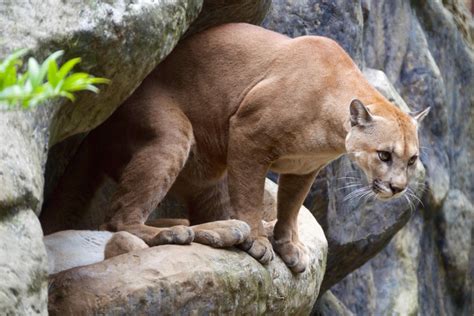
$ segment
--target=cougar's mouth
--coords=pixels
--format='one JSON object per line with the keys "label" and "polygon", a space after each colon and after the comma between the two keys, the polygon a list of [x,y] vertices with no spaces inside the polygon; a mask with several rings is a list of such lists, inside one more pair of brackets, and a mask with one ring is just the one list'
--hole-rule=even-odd
{"label": "cougar's mouth", "polygon": [[390,189],[385,186],[383,182],[379,179],[374,179],[372,183],[372,189],[378,199],[384,200],[388,200],[394,197]]}

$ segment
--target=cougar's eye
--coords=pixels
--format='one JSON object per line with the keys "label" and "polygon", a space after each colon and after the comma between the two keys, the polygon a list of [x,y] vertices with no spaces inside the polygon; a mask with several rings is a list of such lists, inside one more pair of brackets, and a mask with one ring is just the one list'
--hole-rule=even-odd
{"label": "cougar's eye", "polygon": [[415,155],[413,156],[409,159],[408,164],[410,166],[412,165],[417,161],[418,157],[419,156]]}
{"label": "cougar's eye", "polygon": [[378,156],[381,161],[385,162],[389,162],[391,159],[391,153],[386,151],[378,151]]}

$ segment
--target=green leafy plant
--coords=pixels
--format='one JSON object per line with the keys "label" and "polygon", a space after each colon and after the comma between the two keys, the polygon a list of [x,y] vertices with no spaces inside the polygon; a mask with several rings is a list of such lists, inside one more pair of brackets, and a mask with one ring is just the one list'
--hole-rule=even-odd
{"label": "green leafy plant", "polygon": [[27,70],[23,73],[17,72],[22,63],[22,58],[27,52],[26,48],[13,53],[0,62],[0,104],[6,104],[8,108],[14,108],[20,106],[24,108],[28,108],[36,106],[47,99],[59,97],[65,97],[72,101],[75,100],[74,92],[86,90],[98,93],[99,89],[94,85],[99,84],[108,84],[111,80],[104,78],[94,77],[87,73],[83,72],[73,73],[72,70],[74,66],[80,63],[81,59],[77,57],[66,62],[60,67],[58,66],[57,59],[63,55],[64,51],[58,51],[52,54],[40,65],[37,60],[31,57],[28,60]]}

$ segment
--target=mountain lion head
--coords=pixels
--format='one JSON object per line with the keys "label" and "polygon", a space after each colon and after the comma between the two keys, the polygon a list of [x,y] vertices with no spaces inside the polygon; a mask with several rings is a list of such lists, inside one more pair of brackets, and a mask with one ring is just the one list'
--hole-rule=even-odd
{"label": "mountain lion head", "polygon": [[350,103],[350,119],[351,127],[346,139],[346,149],[350,156],[361,168],[367,176],[371,190],[377,198],[385,200],[400,196],[407,190],[409,180],[413,174],[419,161],[419,142],[417,133],[418,127],[423,118],[428,114],[430,108],[414,113],[407,114],[394,106],[371,104],[366,106],[360,101],[356,99]]}

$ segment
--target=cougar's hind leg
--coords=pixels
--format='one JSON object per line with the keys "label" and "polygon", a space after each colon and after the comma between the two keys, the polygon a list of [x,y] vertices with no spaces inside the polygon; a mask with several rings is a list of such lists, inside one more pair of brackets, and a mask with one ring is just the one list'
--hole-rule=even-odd
{"label": "cougar's hind leg", "polygon": [[148,216],[158,205],[170,189],[187,160],[193,141],[193,133],[191,123],[178,107],[160,100],[158,107],[153,109],[153,115],[156,119],[151,128],[152,132],[147,143],[142,145],[140,149],[135,151],[130,161],[125,167],[119,179],[117,189],[112,200],[110,214],[114,214],[105,228],[116,231],[126,231],[133,234],[142,239],[150,246],[169,243],[182,244],[189,244],[195,236],[191,228],[182,225],[166,228],[161,228],[145,225]]}
{"label": "cougar's hind leg", "polygon": [[194,241],[203,244],[217,248],[230,247],[242,243],[250,235],[250,228],[245,222],[237,220],[230,220],[232,210],[228,193],[227,184],[227,178],[225,177],[216,184],[197,191],[188,202],[188,207],[190,211],[191,224],[201,223],[190,227],[194,230],[195,237]]}
{"label": "cougar's hind leg", "polygon": [[93,196],[100,185],[103,177],[103,174],[96,160],[97,156],[93,142],[87,137],[80,146],[76,154],[70,162],[48,201],[46,201],[44,206],[40,215],[40,221],[45,235],[53,233],[61,230],[72,229],[94,229],[93,224],[86,218],[89,205]]}

